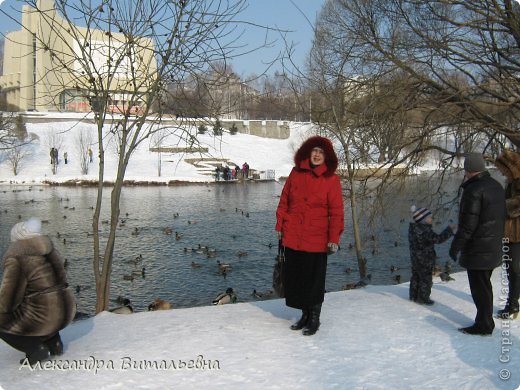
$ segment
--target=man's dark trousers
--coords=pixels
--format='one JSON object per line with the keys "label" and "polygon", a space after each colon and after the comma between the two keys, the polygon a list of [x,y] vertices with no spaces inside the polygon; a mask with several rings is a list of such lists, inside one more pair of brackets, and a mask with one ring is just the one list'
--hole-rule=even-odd
{"label": "man's dark trousers", "polygon": [[473,300],[477,309],[477,313],[475,319],[475,327],[483,332],[492,332],[495,326],[493,318],[493,293],[491,281],[492,270],[467,270],[470,288]]}

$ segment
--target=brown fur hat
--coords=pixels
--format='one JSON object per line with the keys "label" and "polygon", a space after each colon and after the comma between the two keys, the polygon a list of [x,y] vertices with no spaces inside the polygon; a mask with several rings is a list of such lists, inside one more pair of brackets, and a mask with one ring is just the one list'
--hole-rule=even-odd
{"label": "brown fur hat", "polygon": [[495,161],[496,167],[504,174],[510,173],[513,179],[517,179],[520,178],[520,154],[516,152],[506,149]]}
{"label": "brown fur hat", "polygon": [[330,175],[334,174],[337,168],[338,164],[338,159],[333,147],[332,142],[327,138],[319,136],[313,136],[304,141],[300,147],[295,154],[294,161],[296,166],[299,167],[301,162],[309,158],[311,153],[312,149],[316,147],[323,149],[325,156],[325,163],[327,167],[327,173],[324,175]]}

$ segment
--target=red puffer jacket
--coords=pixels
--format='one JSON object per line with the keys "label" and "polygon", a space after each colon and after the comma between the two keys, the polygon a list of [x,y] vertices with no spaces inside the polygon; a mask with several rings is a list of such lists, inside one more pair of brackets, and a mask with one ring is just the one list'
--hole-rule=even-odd
{"label": "red puffer jacket", "polygon": [[[342,193],[340,179],[335,173],[338,161],[332,145],[328,139],[316,136],[305,141],[295,155],[295,166],[291,172],[285,184],[276,213],[277,217],[276,231],[282,231],[283,245],[295,250],[310,252],[327,252],[327,243],[339,243],[344,227],[344,213]],[[310,153],[314,147],[321,147],[325,152],[325,164],[312,168],[309,161]]]}

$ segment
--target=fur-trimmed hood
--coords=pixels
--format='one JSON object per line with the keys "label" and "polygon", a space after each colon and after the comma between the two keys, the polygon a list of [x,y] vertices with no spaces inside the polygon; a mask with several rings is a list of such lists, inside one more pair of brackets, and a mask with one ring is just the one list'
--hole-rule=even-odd
{"label": "fur-trimmed hood", "polygon": [[63,257],[54,247],[52,242],[48,236],[37,236],[32,238],[17,240],[11,243],[4,256],[3,273],[0,289],[0,332],[28,336],[51,336],[69,324],[74,317],[76,305],[73,291],[68,287]]}
{"label": "fur-trimmed hood", "polygon": [[43,236],[43,235],[28,239],[12,242],[4,255],[4,260],[10,257],[23,256],[45,256],[49,254],[53,250],[53,246],[52,242],[48,236]]}
{"label": "fur-trimmed hood", "polygon": [[495,161],[496,166],[503,174],[510,173],[513,179],[520,179],[520,154],[516,152],[506,149]]}
{"label": "fur-trimmed hood", "polygon": [[309,161],[311,152],[313,148],[318,147],[324,150],[326,170],[323,174],[325,176],[330,176],[334,174],[338,166],[338,159],[331,142],[328,138],[317,136],[313,136],[305,140],[295,154],[294,158],[295,166],[301,169],[309,169],[310,167]]}

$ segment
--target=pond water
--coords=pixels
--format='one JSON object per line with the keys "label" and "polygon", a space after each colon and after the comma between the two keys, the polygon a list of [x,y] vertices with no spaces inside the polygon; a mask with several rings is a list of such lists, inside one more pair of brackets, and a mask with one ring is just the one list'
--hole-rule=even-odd
{"label": "pond water", "polygon": [[[251,183],[196,185],[169,187],[127,187],[123,189],[121,204],[121,223],[118,228],[112,275],[111,298],[125,297],[130,299],[135,311],[144,311],[156,297],[172,302],[175,307],[188,307],[209,305],[216,296],[230,286],[236,290],[239,301],[257,300],[252,294],[253,290],[264,292],[271,289],[272,269],[277,251],[277,242],[274,230],[275,211],[283,185],[277,182],[249,182]],[[67,260],[68,283],[77,289],[78,311],[94,314],[95,295],[92,260],[91,220],[96,193],[96,188],[32,186],[7,186],[0,189],[2,200],[0,227],[0,248],[3,254],[9,243],[9,231],[15,223],[35,215],[44,221],[43,232],[49,235]],[[424,205],[419,199],[433,193],[434,185],[426,178],[416,177],[410,179],[405,187],[397,187],[385,194],[381,209],[385,211],[385,218],[373,224],[369,224],[365,210],[372,199],[368,198],[359,206],[365,253],[373,284],[394,284],[397,273],[402,283],[408,281],[410,272],[407,234],[411,204]],[[340,252],[329,257],[326,287],[327,291],[337,291],[347,284],[359,281],[356,253],[348,245],[353,242],[350,203],[346,198],[346,227]],[[434,228],[438,233],[457,212],[453,205],[440,207]],[[461,182],[454,179],[443,194],[432,194],[437,201],[452,198]],[[448,244],[437,246],[440,265],[447,260]],[[225,277],[220,274],[216,261],[231,264],[232,268]],[[210,257],[196,250],[199,246],[215,248],[215,257]],[[108,224],[102,222],[100,234],[105,238],[108,234]],[[105,204],[108,206],[111,188],[105,188]],[[132,281],[124,277],[138,271]],[[144,278],[137,273],[145,266]],[[392,265],[400,269],[395,272],[389,271]],[[141,255],[143,260],[136,264],[135,259]],[[173,234],[164,234],[168,227]],[[102,219],[108,220],[108,212]],[[192,267],[192,261],[200,266]]]}

